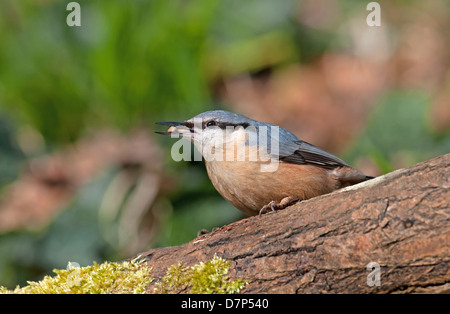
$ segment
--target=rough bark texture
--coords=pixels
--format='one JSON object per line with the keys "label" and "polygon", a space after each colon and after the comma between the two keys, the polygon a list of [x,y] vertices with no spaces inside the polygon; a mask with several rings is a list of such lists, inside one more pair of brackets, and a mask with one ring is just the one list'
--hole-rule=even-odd
{"label": "rough bark texture", "polygon": [[[418,292],[441,293],[450,292],[450,216],[449,201],[450,153],[405,169],[401,169],[370,181],[303,202],[280,211],[242,220],[223,227],[215,232],[195,239],[181,246],[154,249],[141,254],[153,269],[152,275],[155,279],[147,291],[152,292],[155,284],[165,273],[169,266],[181,262],[186,266],[212,259],[215,254],[231,261],[229,277],[252,280],[241,292],[246,293],[407,293]],[[380,286],[367,285],[367,278],[371,271],[366,268],[371,261],[380,264]]]}

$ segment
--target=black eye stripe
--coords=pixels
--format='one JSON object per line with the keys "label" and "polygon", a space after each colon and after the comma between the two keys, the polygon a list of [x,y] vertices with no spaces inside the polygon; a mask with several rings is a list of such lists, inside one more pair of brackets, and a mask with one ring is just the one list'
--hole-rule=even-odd
{"label": "black eye stripe", "polygon": [[226,129],[228,127],[235,127],[233,128],[240,127],[247,128],[249,125],[249,123],[239,123],[221,122],[215,122],[214,126],[217,126],[222,129]]}
{"label": "black eye stripe", "polygon": [[235,127],[240,127],[247,128],[249,125],[250,124],[245,122],[243,123],[230,123],[224,124],[224,126],[220,128],[226,128],[228,126],[233,127],[237,128]]}
{"label": "black eye stripe", "polygon": [[[242,126],[240,127],[247,128],[249,125],[250,124],[246,122],[240,123],[220,122],[219,122],[212,120],[207,120],[202,123],[202,127],[203,129],[207,127],[217,126],[218,127],[222,129],[226,129],[226,127],[237,127]],[[193,129],[195,125],[193,122],[187,122],[187,121],[183,123],[183,125],[189,128]],[[214,125],[207,126],[209,125],[206,124],[213,121],[214,123]]]}
{"label": "black eye stripe", "polygon": [[189,128],[193,129],[194,127],[194,123],[190,122],[187,122],[187,121],[183,123],[183,125]]}

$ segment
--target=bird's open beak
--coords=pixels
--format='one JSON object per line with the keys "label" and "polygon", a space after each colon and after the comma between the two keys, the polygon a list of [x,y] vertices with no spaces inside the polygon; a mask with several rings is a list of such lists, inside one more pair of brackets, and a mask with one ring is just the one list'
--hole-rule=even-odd
{"label": "bird's open beak", "polygon": [[165,125],[169,126],[169,129],[165,132],[155,131],[155,133],[163,135],[169,135],[173,137],[192,137],[194,133],[193,129],[186,126],[184,122],[156,122],[156,124]]}

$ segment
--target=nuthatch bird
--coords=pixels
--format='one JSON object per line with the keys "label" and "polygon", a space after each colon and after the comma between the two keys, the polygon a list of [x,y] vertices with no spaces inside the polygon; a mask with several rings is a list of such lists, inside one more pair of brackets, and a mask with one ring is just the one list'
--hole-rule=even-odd
{"label": "nuthatch bird", "polygon": [[298,138],[293,134],[285,129],[265,122],[256,121],[241,115],[221,110],[215,110],[202,113],[184,122],[158,122],[158,124],[170,126],[167,132],[155,132],[160,134],[189,139],[203,156],[209,178],[216,189],[224,198],[237,208],[248,215],[254,215],[261,214],[269,210],[273,211],[282,209],[299,201],[309,199],[351,185],[373,178],[353,168],[337,157],[321,149]]}

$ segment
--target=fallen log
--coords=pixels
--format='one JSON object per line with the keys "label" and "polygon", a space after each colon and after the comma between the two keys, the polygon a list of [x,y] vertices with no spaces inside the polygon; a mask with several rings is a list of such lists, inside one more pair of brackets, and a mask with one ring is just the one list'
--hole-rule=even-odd
{"label": "fallen log", "polygon": [[230,280],[239,278],[249,282],[240,293],[450,293],[450,205],[450,153],[405,169],[401,169],[369,181],[293,205],[281,211],[244,219],[223,227],[214,232],[197,238],[180,246],[153,249],[140,254],[152,269],[151,277],[155,280],[146,288],[149,293],[153,292],[171,265],[181,263],[185,267],[210,260],[216,255],[231,262],[228,274]]}

